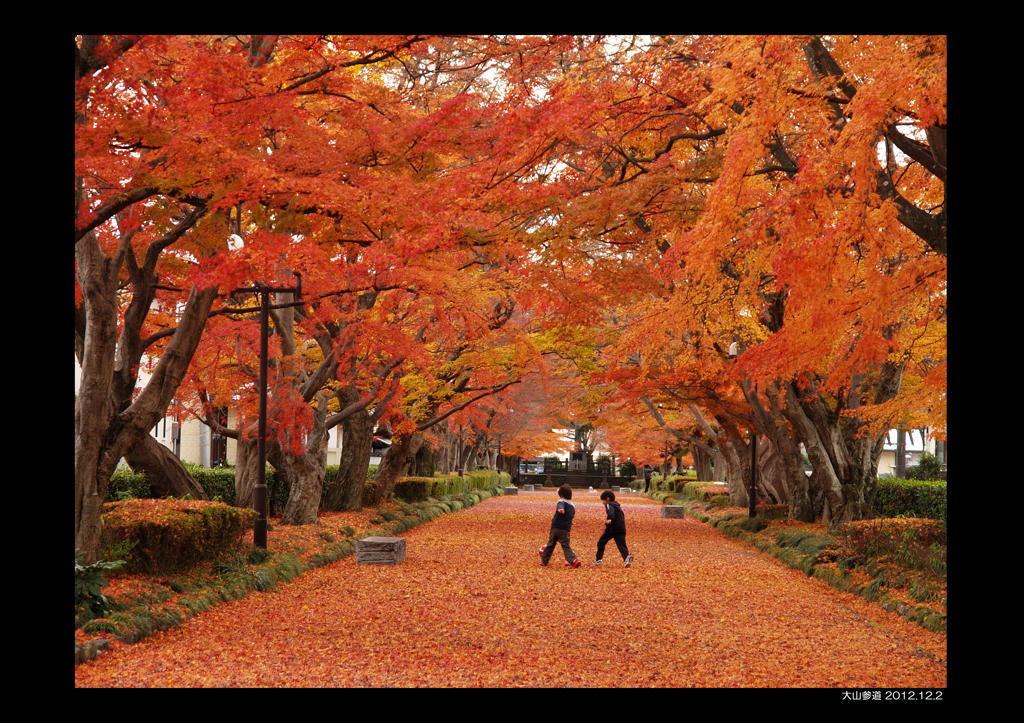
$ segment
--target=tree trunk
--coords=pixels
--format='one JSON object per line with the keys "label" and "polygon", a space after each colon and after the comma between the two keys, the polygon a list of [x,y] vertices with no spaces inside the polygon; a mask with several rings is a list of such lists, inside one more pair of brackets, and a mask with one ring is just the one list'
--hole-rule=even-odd
{"label": "tree trunk", "polygon": [[[357,511],[362,509],[363,493],[372,452],[372,443],[374,419],[366,410],[359,410],[341,422],[342,450],[338,473],[334,483],[329,489],[323,508],[333,511]],[[341,401],[354,401],[358,396],[354,390],[347,396],[338,395]]]}
{"label": "tree trunk", "polygon": [[814,522],[814,508],[811,502],[809,481],[804,471],[802,454],[797,441],[793,439],[782,408],[778,403],[779,391],[778,383],[768,384],[764,395],[769,404],[769,410],[765,409],[757,392],[752,390],[749,382],[744,381],[741,386],[752,412],[759,433],[767,437],[777,451],[778,461],[770,466],[777,479],[771,481],[771,486],[776,489],[784,488],[789,504],[789,517],[805,522]]}
{"label": "tree trunk", "polygon": [[[79,284],[82,290],[82,314],[76,313],[76,336],[81,335],[82,373],[75,414],[75,548],[84,552],[86,563],[97,561],[101,554],[102,506],[111,476],[119,460],[137,446],[162,417],[183,379],[200,338],[217,292],[216,288],[191,291],[180,321],[146,387],[124,410],[115,408],[114,376],[117,357],[117,296],[119,272],[129,245],[124,242],[114,258],[108,259],[101,250],[94,233],[89,232],[75,244]],[[77,327],[83,316],[84,328]]]}
{"label": "tree trunk", "polygon": [[906,459],[906,432],[902,429],[898,429],[895,456],[895,477],[901,479],[906,479],[907,470]]}
{"label": "tree trunk", "polygon": [[714,481],[727,482],[728,478],[728,473],[726,460],[720,449],[715,448],[712,458]]}
{"label": "tree trunk", "polygon": [[785,469],[777,449],[771,439],[766,438],[758,450],[758,491],[759,499],[776,504],[788,504],[788,490],[785,481]]}
{"label": "tree trunk", "polygon": [[433,477],[436,470],[433,451],[431,447],[428,443],[424,442],[416,454],[413,463],[413,467],[411,471],[411,476],[422,477]]}
{"label": "tree trunk", "polygon": [[245,508],[252,508],[254,504],[253,496],[258,476],[258,439],[239,439],[237,443],[235,473],[235,506]]}
{"label": "tree trunk", "polygon": [[698,481],[712,481],[713,477],[713,473],[711,464],[712,456],[705,450],[695,445],[691,445],[691,450],[694,460]]}
{"label": "tree trunk", "polygon": [[853,427],[844,433],[842,426],[843,417],[830,408],[819,397],[811,397],[802,403],[792,383],[786,386],[785,413],[806,449],[814,471],[815,484],[819,485],[825,496],[822,519],[832,530],[846,522],[871,517],[876,478],[877,457],[883,441],[881,437],[869,436],[857,436]]}
{"label": "tree trunk", "polygon": [[283,449],[284,441],[268,445],[268,455],[279,476],[289,488],[289,497],[279,523],[283,525],[298,525],[313,524],[317,522],[327,462],[327,436],[325,426],[327,403],[327,394],[321,394],[314,412],[313,424],[307,435],[307,449],[301,454],[297,455]]}
{"label": "tree trunk", "polygon": [[737,507],[747,507],[749,499],[749,491],[750,456],[747,446],[738,432],[725,431],[724,425],[718,435],[719,447],[726,462],[726,480],[729,493],[729,505]]}
{"label": "tree trunk", "polygon": [[147,481],[150,485],[155,497],[181,497],[189,495],[198,500],[209,500],[208,495],[201,485],[192,477],[178,458],[166,447],[157,442],[152,436],[147,434],[124,458],[133,471],[145,473]]}
{"label": "tree trunk", "polygon": [[381,485],[381,499],[386,502],[392,498],[395,485],[399,477],[404,476],[410,460],[416,455],[424,440],[424,435],[418,431],[410,435],[405,435],[395,438],[391,447],[383,458],[375,476],[375,482]]}

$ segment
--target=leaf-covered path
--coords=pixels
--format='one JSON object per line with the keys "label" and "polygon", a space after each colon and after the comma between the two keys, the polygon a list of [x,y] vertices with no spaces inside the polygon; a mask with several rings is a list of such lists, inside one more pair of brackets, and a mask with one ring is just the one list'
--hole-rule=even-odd
{"label": "leaf-covered path", "polygon": [[636,562],[626,570],[613,542],[608,546],[603,567],[591,565],[605,516],[597,493],[577,492],[572,544],[585,566],[573,571],[566,567],[559,547],[547,568],[540,567],[536,549],[545,542],[556,498],[553,490],[495,498],[407,531],[408,558],[398,566],[357,565],[354,556],[309,572],[268,592],[225,604],[135,645],[115,644],[109,652],[76,668],[76,686],[422,686],[833,687],[837,688],[946,687],[946,635],[929,632],[856,596],[840,592],[691,518],[681,521],[660,518],[660,503],[628,496],[620,498],[627,516],[627,542]]}

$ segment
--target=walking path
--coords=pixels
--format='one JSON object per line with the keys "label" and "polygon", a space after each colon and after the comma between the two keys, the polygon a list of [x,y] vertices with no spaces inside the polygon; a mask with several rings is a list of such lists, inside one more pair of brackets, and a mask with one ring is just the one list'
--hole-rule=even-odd
{"label": "walking path", "polygon": [[627,569],[613,543],[607,547],[604,566],[591,565],[605,515],[597,492],[576,491],[572,547],[585,563],[579,570],[567,569],[559,546],[549,567],[540,567],[537,549],[546,539],[557,496],[552,490],[491,499],[406,532],[408,558],[398,566],[356,565],[355,555],[308,573],[269,592],[230,602],[133,646],[121,645],[76,668],[76,686],[425,686],[828,687],[852,690],[946,686],[946,636],[925,630],[858,597],[837,591],[693,519],[661,519],[660,504],[642,497],[619,496],[627,519],[627,544],[636,561]]}

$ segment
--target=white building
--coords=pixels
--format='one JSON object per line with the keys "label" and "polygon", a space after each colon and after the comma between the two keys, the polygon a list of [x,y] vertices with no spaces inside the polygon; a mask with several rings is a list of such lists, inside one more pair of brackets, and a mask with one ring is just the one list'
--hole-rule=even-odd
{"label": "white building", "polygon": [[[936,450],[938,444],[934,437],[929,438],[929,430],[913,429],[905,431],[905,452],[906,464],[908,468],[919,463],[924,451],[939,457]],[[887,433],[877,471],[880,476],[896,476],[896,466],[897,430],[893,429]],[[944,449],[941,460],[945,464]]]}

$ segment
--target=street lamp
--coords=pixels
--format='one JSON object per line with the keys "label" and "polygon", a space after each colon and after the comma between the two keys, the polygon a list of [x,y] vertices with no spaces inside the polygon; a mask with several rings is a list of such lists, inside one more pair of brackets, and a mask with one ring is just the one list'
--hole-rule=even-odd
{"label": "street lamp", "polygon": [[[258,294],[260,298],[260,352],[258,446],[257,479],[253,496],[253,506],[259,517],[254,524],[254,545],[265,549],[267,545],[268,515],[268,496],[266,482],[266,425],[269,321],[269,294],[274,293],[293,293],[297,301],[301,299],[301,273],[293,272],[297,280],[295,287],[272,287],[258,282],[252,287],[235,289],[231,294],[250,293]],[[233,233],[228,239],[228,248],[233,251],[239,250],[245,245],[239,235]]]}
{"label": "street lamp", "polygon": [[749,495],[749,502],[748,517],[752,518],[756,516],[757,494],[756,482],[757,478],[758,436],[757,429],[751,431],[751,481]]}

